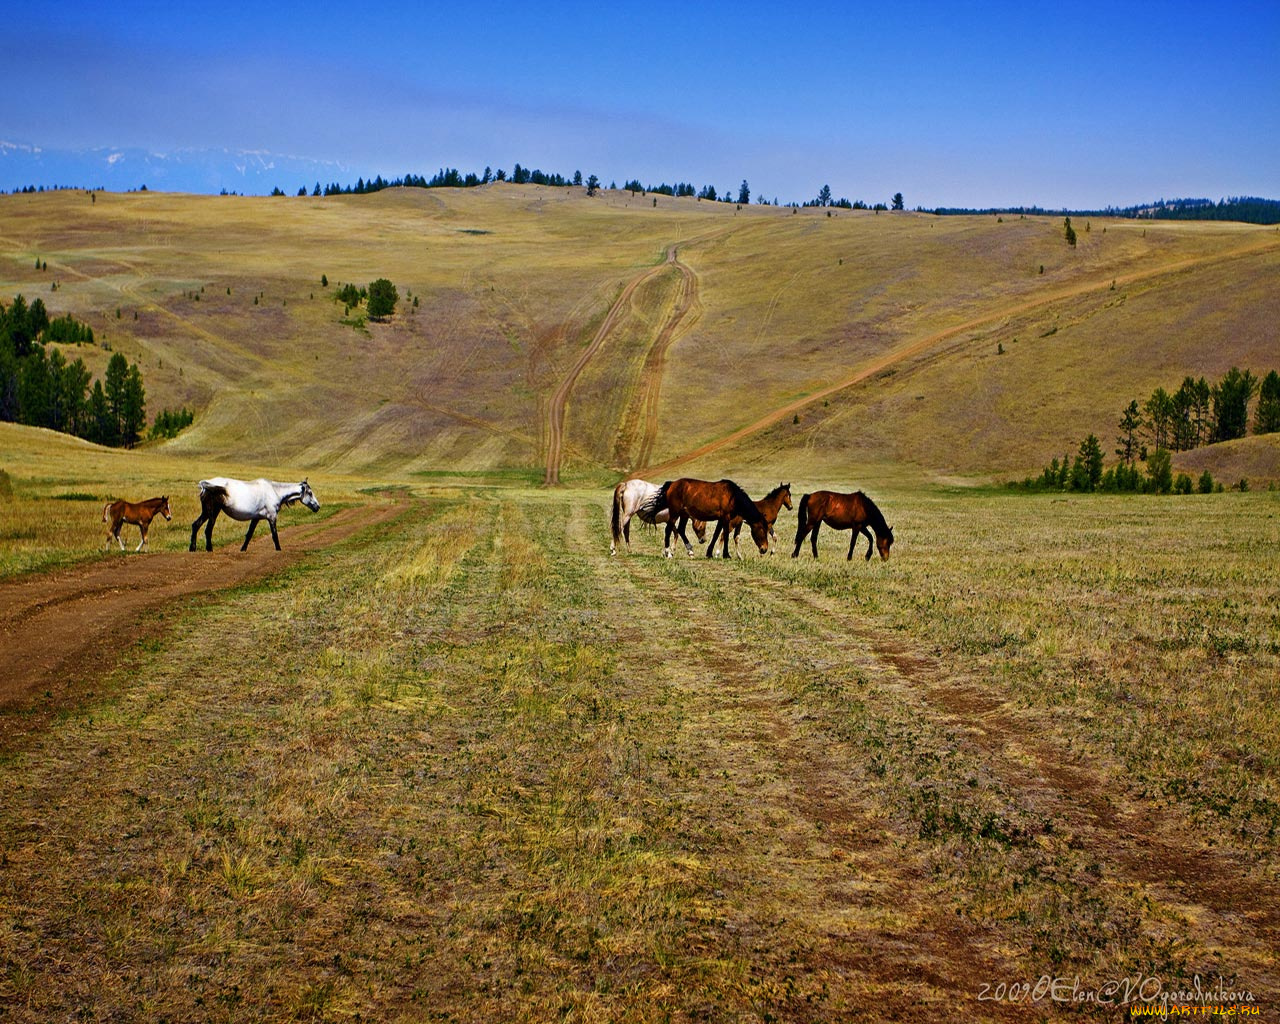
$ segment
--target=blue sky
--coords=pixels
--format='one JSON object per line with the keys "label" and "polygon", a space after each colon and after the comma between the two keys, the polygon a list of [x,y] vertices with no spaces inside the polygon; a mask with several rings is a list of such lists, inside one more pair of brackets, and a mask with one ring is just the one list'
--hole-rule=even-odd
{"label": "blue sky", "polygon": [[[1050,208],[1125,205],[1162,197],[1280,196],[1280,3],[1001,3],[631,5],[384,2],[378,5],[278,2],[185,5],[144,1],[121,4],[54,3],[29,5],[11,23],[0,71],[0,140],[50,149],[137,147],[163,154],[188,147],[262,151],[334,164],[332,180],[514,165],[649,183],[685,181],[735,190],[745,177],[755,194],[803,202],[827,182],[835,195],[875,202],[902,191],[909,207],[1038,205]],[[281,181],[288,192],[312,181]]]}

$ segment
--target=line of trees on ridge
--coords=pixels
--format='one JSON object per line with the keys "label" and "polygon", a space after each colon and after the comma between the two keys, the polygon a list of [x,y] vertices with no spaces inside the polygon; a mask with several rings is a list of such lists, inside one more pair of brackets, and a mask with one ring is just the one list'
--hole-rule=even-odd
{"label": "line of trees on ridge", "polygon": [[[323,186],[317,181],[310,191],[304,186],[298,189],[297,196],[369,195],[390,188],[468,188],[506,181],[516,184],[531,184],[555,187],[585,187],[592,196],[603,186],[595,173],[584,179],[581,170],[570,176],[526,168],[517,162],[509,175],[504,169],[494,170],[487,165],[481,174],[461,172],[455,168],[442,168],[429,178],[419,174],[409,174],[389,180],[379,174],[372,179],[359,178],[354,185],[334,182]],[[698,188],[691,183],[679,182],[672,184],[646,185],[633,178],[623,183],[622,190],[641,195],[653,194],[749,205],[753,197],[748,181],[744,179],[736,191],[728,188],[721,191],[711,184]],[[851,202],[846,198],[834,198],[828,185],[824,185],[815,198],[806,202],[784,204],[795,207],[830,207],[857,210],[901,210],[905,208],[902,193],[895,193],[890,204],[880,203],[869,205],[861,200]],[[755,200],[758,205],[780,205],[776,197],[771,200],[759,194]],[[271,192],[271,196],[287,196],[277,185]],[[608,189],[618,191],[617,182],[611,182]]]}
{"label": "line of trees on ridge", "polygon": [[[1187,474],[1172,475],[1171,453],[1244,437],[1248,430],[1250,402],[1257,396],[1253,417],[1253,434],[1280,433],[1280,374],[1273,370],[1260,380],[1250,371],[1233,367],[1212,386],[1206,379],[1187,376],[1175,393],[1159,386],[1141,406],[1135,398],[1121,413],[1115,451],[1120,464],[1105,470],[1101,443],[1093,433],[1082,441],[1074,459],[1065,454],[1060,462],[1055,457],[1038,477],[1029,477],[1015,486],[1030,490],[1179,493],[1190,493],[1193,485]],[[1206,469],[1195,488],[1204,494],[1216,489],[1211,475]],[[1146,474],[1137,470],[1138,461],[1146,464]],[[1248,489],[1244,479],[1238,486]]]}

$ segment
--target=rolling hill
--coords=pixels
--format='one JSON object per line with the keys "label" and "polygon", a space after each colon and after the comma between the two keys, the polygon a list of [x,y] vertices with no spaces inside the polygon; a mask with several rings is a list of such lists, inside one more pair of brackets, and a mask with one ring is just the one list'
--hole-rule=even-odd
{"label": "rolling hill", "polygon": [[[502,471],[530,479],[598,484],[626,473],[816,477],[849,485],[880,477],[1003,479],[1032,471],[1094,431],[1108,448],[1122,406],[1188,374],[1216,378],[1234,364],[1263,373],[1280,363],[1280,231],[1238,224],[1093,220],[1077,224],[1078,245],[1067,246],[1058,217],[938,217],[927,214],[737,206],[680,198],[503,184],[476,189],[392,189],[372,195],[276,198],[64,192],[0,196],[0,302],[19,292],[91,324],[100,346],[75,352],[100,374],[112,348],[142,366],[150,411],[186,404],[196,409],[196,425],[163,447],[175,456],[368,475]],[[364,283],[390,277],[402,296],[395,317],[365,324],[331,297],[340,282]],[[1276,446],[1248,438],[1231,457],[1262,479],[1280,477]]]}

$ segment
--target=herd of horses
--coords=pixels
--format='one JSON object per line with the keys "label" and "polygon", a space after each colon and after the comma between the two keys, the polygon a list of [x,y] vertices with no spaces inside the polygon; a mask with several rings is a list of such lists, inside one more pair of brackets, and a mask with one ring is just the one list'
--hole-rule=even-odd
{"label": "herd of horses", "polygon": [[[694,552],[685,530],[691,523],[700,544],[705,540],[706,525],[714,519],[716,526],[706,553],[711,558],[719,542],[724,558],[729,558],[730,533],[739,554],[738,536],[745,523],[761,555],[778,543],[773,527],[782,508],[792,509],[790,484],[782,483],[756,502],[733,480],[707,481],[684,477],[658,485],[634,478],[620,482],[614,490],[610,519],[612,540],[610,554],[616,554],[620,542],[630,549],[630,521],[634,516],[649,525],[665,524],[664,554],[670,558],[673,533],[681,539],[689,556]],[[206,551],[212,551],[212,527],[220,514],[249,525],[240,551],[246,550],[259,521],[267,521],[276,550],[281,550],[276,525],[280,509],[298,502],[315,512],[320,506],[306,479],[291,484],[262,479],[247,481],[217,477],[199,481],[200,516],[192,523],[189,550],[196,551],[198,530],[204,525]],[[833,529],[853,531],[847,558],[851,560],[860,535],[868,539],[867,561],[875,549],[887,560],[894,535],[875,503],[861,491],[848,494],[822,490],[803,495],[798,506],[798,526],[792,558],[797,557],[807,535],[816,560],[819,527],[825,523]],[[148,529],[156,514],[172,520],[168,495],[134,503],[119,499],[104,506],[102,522],[110,522],[105,547],[114,539],[124,551],[120,531],[125,523],[140,526],[139,552],[146,546]]]}
{"label": "herd of horses", "polygon": [[[731,479],[714,482],[683,478],[657,485],[634,478],[619,483],[614,490],[610,519],[612,540],[610,554],[616,554],[620,542],[630,549],[630,522],[633,516],[650,525],[665,524],[664,555],[671,558],[671,538],[675,533],[685,545],[687,555],[694,553],[685,531],[691,523],[700,542],[704,541],[706,524],[715,519],[716,527],[706,553],[708,558],[713,557],[717,543],[721,543],[723,558],[729,558],[728,539],[732,530],[736,551],[741,527],[746,524],[761,555],[767,553],[777,541],[773,528],[782,507],[792,509],[790,484],[782,483],[763,498],[755,501]],[[819,528],[825,523],[834,530],[852,530],[847,560],[852,560],[859,537],[865,536],[869,544],[865,559],[870,560],[874,549],[887,560],[894,539],[893,531],[874,502],[862,492],[846,493],[821,490],[803,495],[798,505],[798,525],[792,557],[798,557],[805,538],[809,538],[814,559],[818,558],[817,543]]]}

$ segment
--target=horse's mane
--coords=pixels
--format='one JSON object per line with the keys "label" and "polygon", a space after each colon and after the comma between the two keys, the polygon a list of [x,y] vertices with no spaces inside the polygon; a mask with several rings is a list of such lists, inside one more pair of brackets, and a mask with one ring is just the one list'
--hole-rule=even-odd
{"label": "horse's mane", "polygon": [[858,491],[858,495],[861,499],[866,510],[868,523],[878,536],[883,533],[889,532],[889,528],[882,513],[871,499],[864,492]]}
{"label": "horse's mane", "polygon": [[731,493],[733,502],[735,515],[741,516],[747,523],[757,523],[763,520],[763,515],[745,490],[731,480],[723,479],[719,482],[728,487]]}
{"label": "horse's mane", "polygon": [[653,492],[638,504],[634,513],[644,523],[651,525],[656,525],[655,518],[658,512],[664,508],[665,494],[665,484],[663,489]]}

